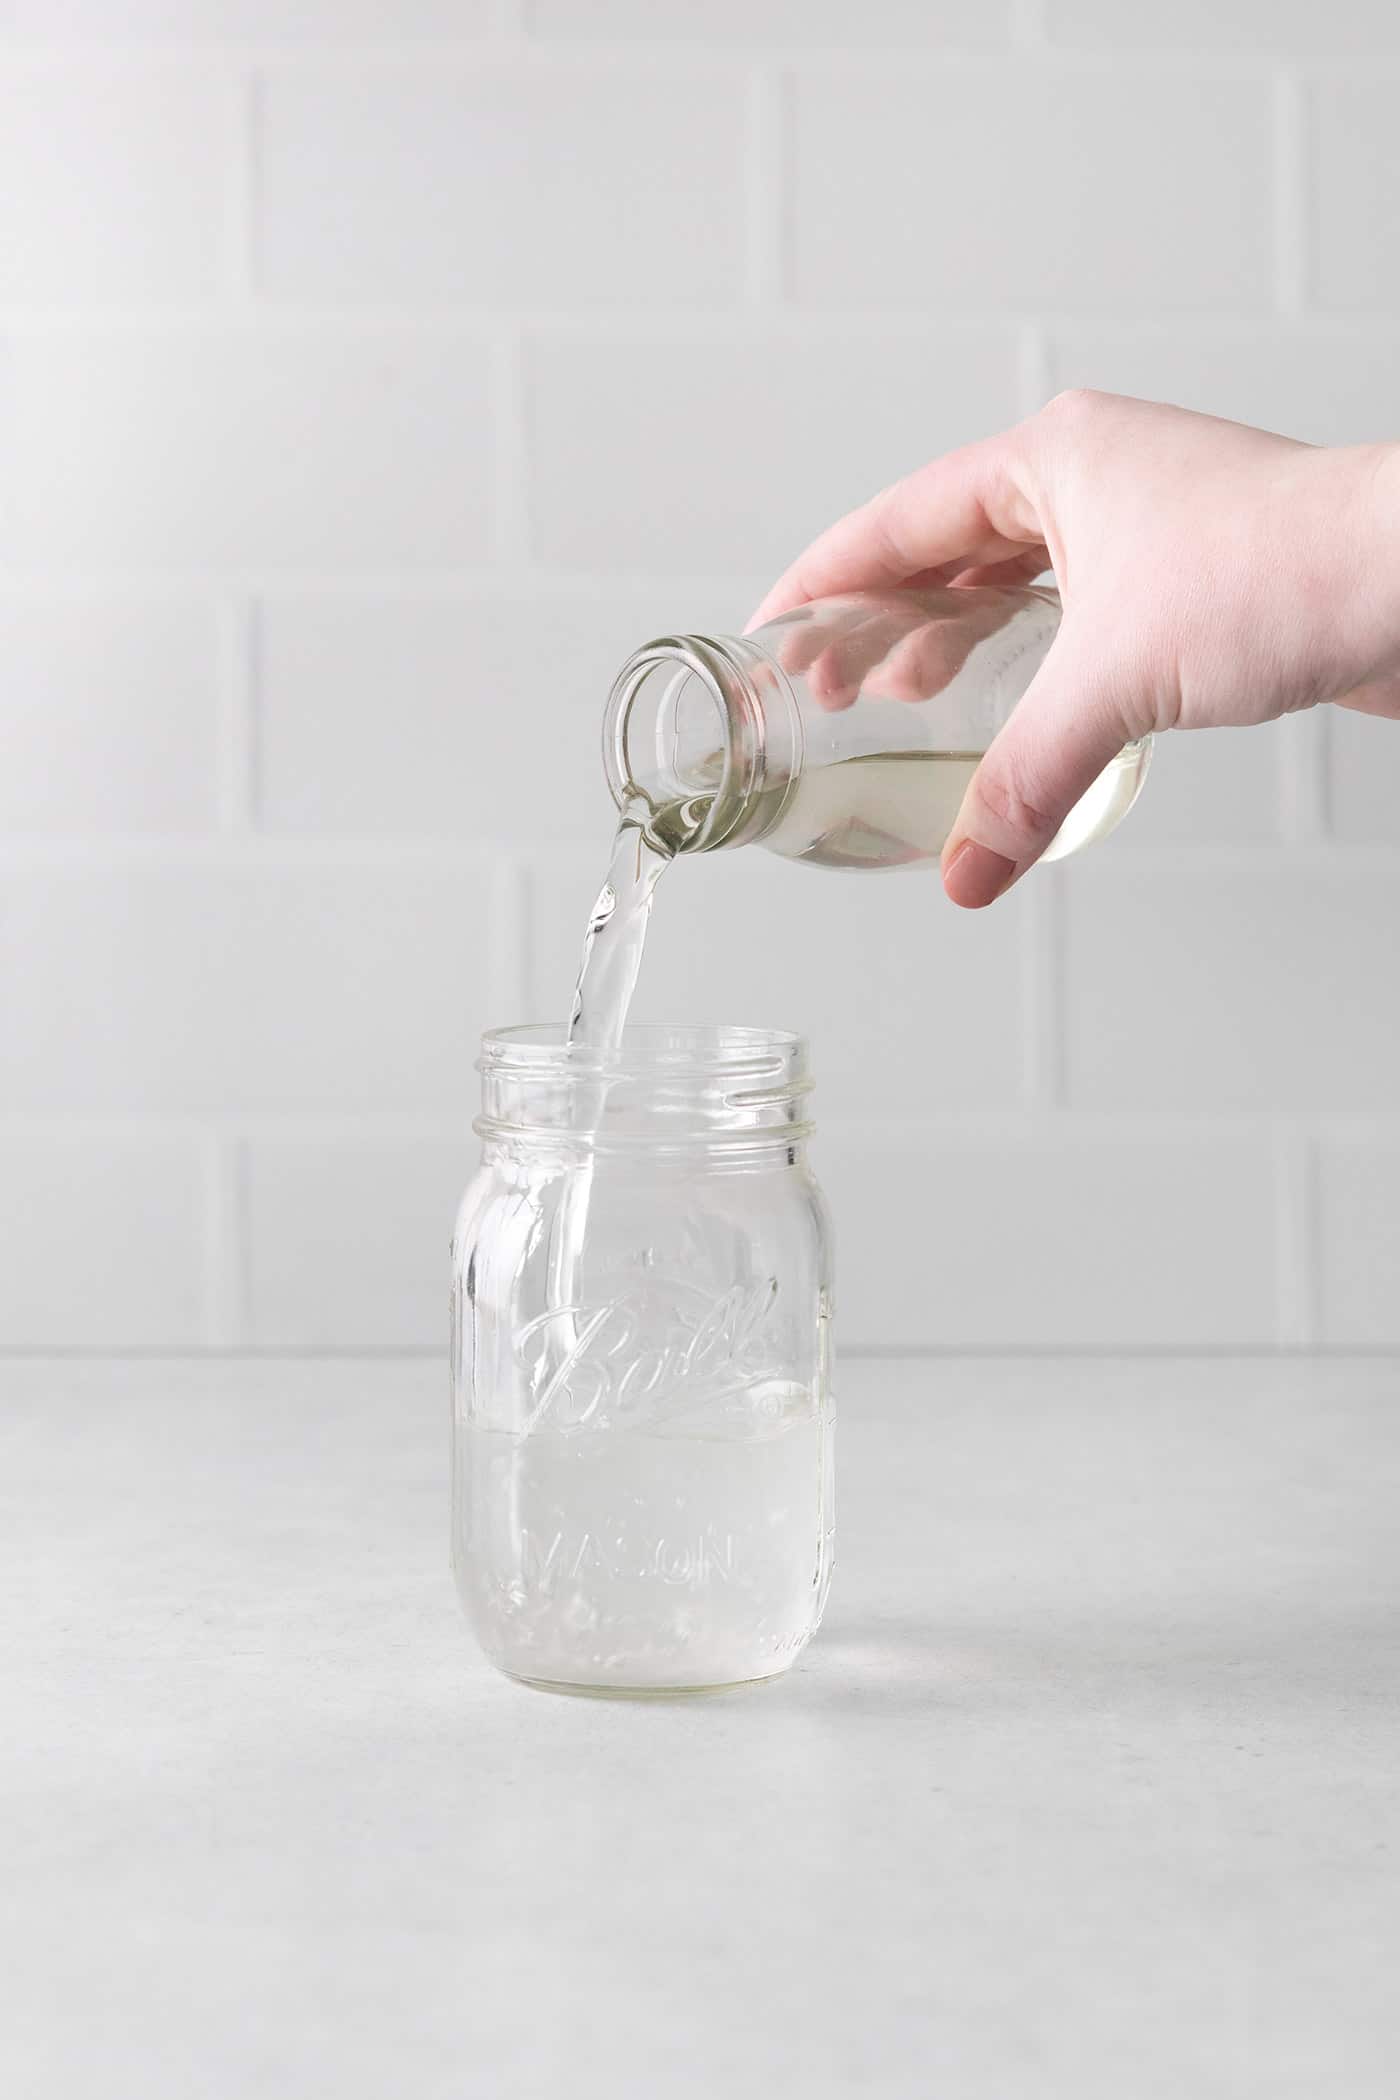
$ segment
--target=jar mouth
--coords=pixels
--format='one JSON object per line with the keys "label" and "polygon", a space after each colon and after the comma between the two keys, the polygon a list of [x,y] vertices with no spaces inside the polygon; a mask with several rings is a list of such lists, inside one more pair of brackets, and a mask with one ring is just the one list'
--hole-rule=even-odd
{"label": "jar mouth", "polygon": [[731,1025],[629,1024],[618,1046],[605,1048],[568,1042],[560,1023],[532,1023],[491,1030],[482,1037],[482,1117],[476,1126],[483,1135],[507,1131],[549,1133],[588,1143],[656,1144],[699,1140],[749,1143],[781,1136],[790,1141],[809,1133],[801,1108],[811,1088],[805,1039],[791,1031]]}
{"label": "jar mouth", "polygon": [[796,1079],[806,1074],[806,1042],[797,1032],[731,1024],[640,1023],[627,1025],[619,1046],[607,1050],[567,1040],[563,1023],[526,1023],[490,1030],[482,1036],[482,1054],[476,1069],[486,1072],[515,1064],[523,1074],[531,1070],[557,1078],[572,1070],[593,1078],[615,1073],[619,1076],[691,1072],[698,1077],[784,1071]]}

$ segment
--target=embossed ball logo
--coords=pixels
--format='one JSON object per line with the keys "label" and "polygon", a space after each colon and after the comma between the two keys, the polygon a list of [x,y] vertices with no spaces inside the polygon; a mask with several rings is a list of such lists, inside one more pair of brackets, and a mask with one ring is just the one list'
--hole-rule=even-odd
{"label": "embossed ball logo", "polygon": [[716,1297],[683,1280],[649,1276],[602,1302],[553,1308],[524,1324],[516,1333],[513,1348],[533,1397],[526,1433],[541,1427],[637,1426],[709,1396],[727,1395],[775,1374],[781,1363],[772,1317],[779,1290],[775,1277],[734,1286]]}

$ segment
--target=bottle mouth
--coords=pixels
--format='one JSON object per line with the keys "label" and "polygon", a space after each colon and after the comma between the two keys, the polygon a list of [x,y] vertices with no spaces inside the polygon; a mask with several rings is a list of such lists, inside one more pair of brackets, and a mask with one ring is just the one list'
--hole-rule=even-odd
{"label": "bottle mouth", "polygon": [[634,652],[618,674],[604,715],[603,758],[609,789],[619,811],[637,816],[650,843],[669,854],[713,850],[755,837],[775,823],[782,797],[763,796],[779,765],[784,783],[795,775],[794,753],[801,734],[795,704],[784,682],[781,690],[786,706],[773,707],[780,673],[762,653],[741,642],[693,636],[660,637]]}
{"label": "bottle mouth", "polygon": [[591,1144],[663,1146],[700,1142],[748,1144],[796,1141],[810,1133],[802,1108],[812,1087],[805,1039],[793,1032],[744,1026],[673,1024],[629,1024],[618,1046],[605,1049],[568,1041],[561,1023],[533,1023],[491,1030],[481,1039],[482,1115],[475,1128],[484,1136],[535,1133]]}

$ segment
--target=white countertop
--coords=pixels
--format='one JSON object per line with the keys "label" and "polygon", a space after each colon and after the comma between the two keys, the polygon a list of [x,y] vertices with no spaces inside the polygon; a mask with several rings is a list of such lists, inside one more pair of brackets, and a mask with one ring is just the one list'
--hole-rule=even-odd
{"label": "white countertop", "polygon": [[1400,2038],[1400,1363],[846,1363],[839,1379],[838,1566],[826,1628],[786,1681],[706,1701],[642,1704],[547,1697],[497,1678],[471,1648],[446,1571],[445,1373],[435,1363],[386,1361],[0,1365],[0,1630],[3,1670],[0,2088],[20,2100],[311,2100],[739,2100],[776,2093],[986,2100],[1208,2100],[1214,2095],[1394,2100]]}

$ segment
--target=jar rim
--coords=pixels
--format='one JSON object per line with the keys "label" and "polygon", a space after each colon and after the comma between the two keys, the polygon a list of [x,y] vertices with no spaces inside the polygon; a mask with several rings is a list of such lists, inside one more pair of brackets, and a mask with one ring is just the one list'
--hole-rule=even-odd
{"label": "jar rim", "polygon": [[620,1047],[602,1049],[568,1042],[560,1023],[534,1023],[488,1031],[481,1044],[482,1114],[474,1126],[483,1137],[528,1135],[596,1150],[694,1147],[746,1151],[801,1141],[812,1130],[802,1111],[812,1088],[805,1040],[795,1032],[753,1027],[686,1024],[639,1024],[626,1028]]}
{"label": "jar rim", "polygon": [[487,1073],[513,1066],[519,1073],[636,1076],[667,1073],[735,1077],[782,1070],[794,1081],[806,1074],[806,1040],[794,1031],[734,1024],[628,1023],[619,1046],[608,1049],[567,1041],[563,1023],[538,1021],[485,1031],[477,1069]]}

